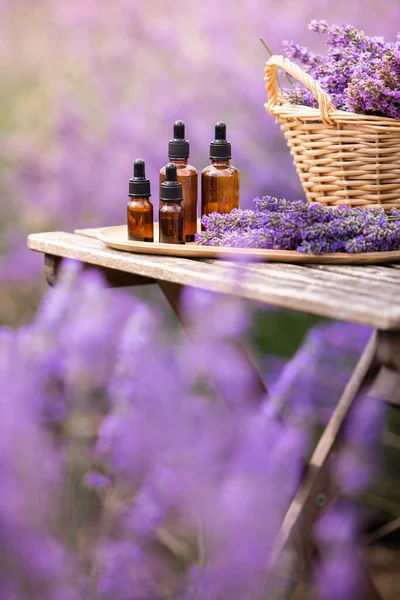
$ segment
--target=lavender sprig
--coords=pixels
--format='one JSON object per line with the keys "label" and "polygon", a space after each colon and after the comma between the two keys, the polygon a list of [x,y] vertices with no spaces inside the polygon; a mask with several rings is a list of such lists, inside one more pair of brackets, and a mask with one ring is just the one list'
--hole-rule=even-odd
{"label": "lavender sprig", "polygon": [[267,196],[254,199],[255,210],[236,210],[229,214],[213,213],[202,218],[202,223],[206,230],[196,235],[196,242],[201,245],[286,250],[294,250],[308,254],[321,254],[333,252],[363,253],[396,250],[400,249],[400,223],[398,210],[394,210],[391,216],[386,216],[383,209],[364,209],[359,207],[351,208],[346,205],[336,208],[315,204],[311,204],[303,200],[287,200]]}

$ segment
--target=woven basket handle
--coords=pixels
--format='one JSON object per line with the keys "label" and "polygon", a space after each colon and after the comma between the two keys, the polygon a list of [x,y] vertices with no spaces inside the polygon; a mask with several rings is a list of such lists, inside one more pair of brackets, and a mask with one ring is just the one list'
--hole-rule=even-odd
{"label": "woven basket handle", "polygon": [[268,102],[266,108],[271,113],[272,106],[280,104],[284,101],[278,91],[276,72],[277,67],[278,67],[290,74],[295,79],[304,85],[314,96],[318,103],[322,121],[326,124],[332,125],[333,122],[329,115],[330,112],[336,110],[328,94],[325,93],[320,86],[310,75],[305,72],[298,66],[285,57],[278,55],[274,55],[267,61],[265,71],[266,88],[268,95]]}

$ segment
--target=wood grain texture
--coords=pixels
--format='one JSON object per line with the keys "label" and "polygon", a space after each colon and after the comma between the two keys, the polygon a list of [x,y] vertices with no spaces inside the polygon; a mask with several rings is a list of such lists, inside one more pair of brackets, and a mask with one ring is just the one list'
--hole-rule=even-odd
{"label": "wood grain texture", "polygon": [[[98,232],[97,237],[109,247],[118,250],[155,255],[195,258],[213,258],[237,260],[241,258],[249,261],[295,263],[348,264],[382,264],[390,262],[400,261],[400,251],[368,253],[359,254],[339,253],[319,255],[304,254],[296,251],[259,249],[249,248],[217,247],[198,245],[194,242],[183,245],[171,244],[138,242],[127,240],[126,225],[102,228]],[[154,223],[154,240],[158,239],[158,223]]]}
{"label": "wood grain texture", "polygon": [[85,236],[62,232],[51,232],[29,235],[28,244],[30,249],[52,255],[72,258],[88,264],[160,280],[231,294],[255,301],[345,321],[357,322],[383,330],[400,330],[400,271],[383,267],[343,267],[321,266],[317,268],[298,265],[270,263],[256,264],[246,264],[212,260],[195,260],[184,258],[135,254],[110,249],[98,240]]}

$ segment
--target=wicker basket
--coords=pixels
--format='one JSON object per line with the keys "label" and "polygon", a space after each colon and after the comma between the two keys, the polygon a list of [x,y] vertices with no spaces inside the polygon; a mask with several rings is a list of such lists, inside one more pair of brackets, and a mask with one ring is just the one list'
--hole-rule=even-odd
{"label": "wicker basket", "polygon": [[[380,207],[389,210],[394,207],[400,208],[400,121],[389,118],[362,115],[336,110],[330,98],[313,78],[288,59],[281,56],[272,56],[266,64],[265,75],[268,102],[265,106],[268,113],[276,117],[286,138],[308,201],[321,203],[331,206],[346,204],[353,206]],[[310,90],[318,102],[319,109],[287,103],[279,93],[277,85],[276,71],[277,67],[281,68]]]}

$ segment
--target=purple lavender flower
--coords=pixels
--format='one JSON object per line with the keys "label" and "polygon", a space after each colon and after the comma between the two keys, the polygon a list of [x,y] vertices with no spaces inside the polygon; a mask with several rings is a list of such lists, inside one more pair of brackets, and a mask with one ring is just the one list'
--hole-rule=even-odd
{"label": "purple lavender flower", "polygon": [[103,490],[107,488],[110,484],[110,479],[105,475],[100,473],[94,472],[90,472],[86,474],[84,481],[87,487],[93,488],[97,490]]}
{"label": "purple lavender flower", "polygon": [[[400,119],[400,72],[399,41],[386,43],[382,37],[369,37],[363,32],[350,25],[337,26],[313,20],[308,28],[318,34],[327,34],[327,57],[315,55],[306,48],[301,47],[293,42],[284,44],[287,56],[296,61],[319,82],[323,90],[329,94],[336,108],[352,112],[390,117],[396,119]],[[297,86],[284,94],[289,102],[317,107],[317,101],[310,92],[302,87]]]}
{"label": "purple lavender flower", "polygon": [[[2,554],[7,558],[1,569],[0,577],[3,584],[3,569],[5,569],[5,588],[24,600],[28,598],[26,588],[30,590],[29,598],[42,598],[71,600],[77,596],[70,581],[73,570],[73,562],[69,553],[53,532],[54,525],[58,512],[56,503],[58,487],[63,475],[63,463],[62,454],[43,424],[41,413],[43,402],[41,397],[43,373],[27,361],[20,343],[23,336],[3,336],[0,364],[0,383],[3,394],[0,404],[0,453],[1,459],[0,476],[2,493],[0,500],[0,546]],[[15,365],[25,373],[23,378],[15,375]]]}
{"label": "purple lavender flower", "polygon": [[196,242],[203,245],[289,250],[312,254],[320,254],[332,252],[342,252],[357,253],[396,250],[400,248],[400,222],[394,218],[387,217],[382,209],[350,208],[346,206],[334,208],[299,200],[292,201],[265,196],[254,200],[255,210],[235,211],[227,215],[215,213],[203,217],[204,232],[197,234]]}
{"label": "purple lavender flower", "polygon": [[329,31],[329,27],[328,23],[324,20],[316,20],[314,19],[310,22],[309,26],[309,30],[313,31],[318,34],[321,35],[321,34],[325,34]]}
{"label": "purple lavender flower", "polygon": [[326,554],[322,563],[315,574],[316,586],[321,600],[348,600],[351,598],[358,598],[362,581],[361,577],[359,560],[357,556],[358,549],[348,543],[345,547],[341,547],[339,551],[332,551]]}
{"label": "purple lavender flower", "polygon": [[285,53],[287,57],[294,61],[298,61],[302,64],[302,68],[306,71],[310,71],[314,69],[323,62],[323,56],[315,54],[309,51],[308,48],[299,45],[292,41],[284,41],[283,44]]}
{"label": "purple lavender flower", "polygon": [[333,508],[326,512],[315,528],[315,536],[320,546],[321,559],[314,576],[315,581],[319,596],[322,600],[347,600],[351,598],[360,598],[364,597],[367,573],[365,560],[358,546],[359,532],[359,515],[354,506],[346,502],[340,502]]}
{"label": "purple lavender flower", "polygon": [[155,551],[151,552],[130,541],[110,541],[99,550],[99,558],[100,574],[98,584],[98,597],[102,600],[160,600],[167,591],[167,582],[166,573],[168,574],[165,564],[155,556]]}
{"label": "purple lavender flower", "polygon": [[334,466],[335,478],[342,489],[351,493],[356,493],[364,489],[371,484],[381,465],[381,456],[379,450],[382,437],[385,418],[385,405],[381,396],[370,393],[359,399],[358,405],[351,415],[346,433],[344,446],[338,454]]}

